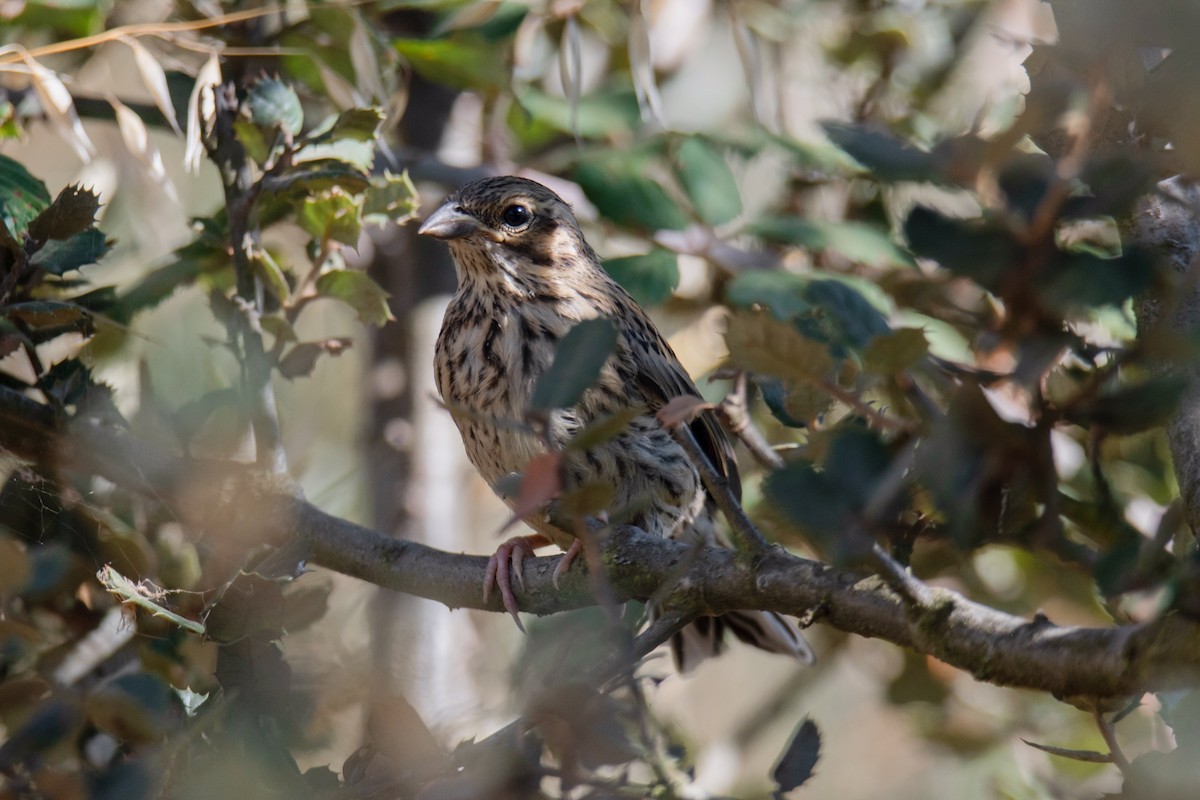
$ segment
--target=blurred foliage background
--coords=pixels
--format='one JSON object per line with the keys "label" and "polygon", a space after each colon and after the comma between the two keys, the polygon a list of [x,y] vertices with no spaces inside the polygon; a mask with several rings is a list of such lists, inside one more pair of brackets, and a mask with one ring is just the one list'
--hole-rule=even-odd
{"label": "blurred foliage background", "polygon": [[[323,510],[454,552],[489,552],[506,512],[468,467],[449,416],[432,399],[432,342],[454,277],[445,252],[405,224],[468,178],[516,172],[546,183],[571,202],[608,269],[654,316],[709,398],[717,401],[748,373],[752,415],[786,465],[768,472],[742,451],[746,506],[772,538],[803,554],[855,568],[877,540],[922,579],[1011,613],[1097,627],[1198,610],[1193,508],[1181,504],[1165,425],[1187,396],[1195,333],[1157,324],[1188,304],[1195,270],[1137,232],[1134,211],[1160,180],[1196,171],[1200,11],[1182,0],[963,0],[395,0],[375,3],[57,2],[0,3],[0,370],[6,412],[49,424],[94,417],[182,455],[283,466]],[[737,648],[685,679],[651,658],[647,691],[601,696],[572,684],[563,642],[589,658],[590,611],[531,621],[526,639],[502,616],[446,609],[296,564],[255,539],[252,508],[221,529],[90,476],[4,456],[0,514],[0,797],[528,797],[574,791],[576,797],[767,797],[803,782],[789,797],[1193,797],[1199,709],[1194,691],[1144,696],[1115,729],[1127,764],[1087,763],[1087,752],[1112,752],[1092,716],[1046,696],[992,687],[928,657],[814,626],[814,669]],[[547,753],[474,744],[517,715],[554,724]],[[254,419],[254,394],[278,404],[278,442]],[[1073,759],[1032,747],[1023,739],[1078,751]]]}

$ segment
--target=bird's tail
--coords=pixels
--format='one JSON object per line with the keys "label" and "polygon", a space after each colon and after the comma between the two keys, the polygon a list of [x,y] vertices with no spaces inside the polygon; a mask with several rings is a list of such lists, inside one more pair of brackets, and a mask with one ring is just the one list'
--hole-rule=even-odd
{"label": "bird's tail", "polygon": [[724,639],[726,630],[731,632],[740,640],[765,651],[790,656],[805,664],[813,664],[816,656],[793,621],[774,612],[764,611],[734,611],[715,617],[701,617],[689,624],[672,638],[670,644],[674,662],[681,673],[688,673],[706,658],[720,654],[725,648]]}

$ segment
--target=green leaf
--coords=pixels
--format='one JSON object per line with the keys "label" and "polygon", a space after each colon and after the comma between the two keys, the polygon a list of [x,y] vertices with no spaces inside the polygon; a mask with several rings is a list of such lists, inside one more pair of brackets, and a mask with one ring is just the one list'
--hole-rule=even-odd
{"label": "green leaf", "polygon": [[677,287],[680,278],[677,258],[674,253],[660,248],[656,248],[645,254],[611,259],[604,262],[603,266],[610,276],[620,284],[642,305],[656,305],[666,301]]}
{"label": "green leaf", "polygon": [[989,290],[998,289],[1005,276],[1023,258],[1023,249],[1010,232],[1000,225],[979,221],[952,219],[928,208],[917,207],[910,214],[905,224],[905,234],[913,251],[936,262],[944,268],[958,275],[970,278]]}
{"label": "green leaf", "polygon": [[832,222],[808,220],[797,217],[768,217],[753,223],[746,231],[771,241],[797,245],[817,253],[832,251],[851,261],[874,267],[886,267],[909,266],[913,263],[911,257],[894,243],[886,232],[867,224],[855,222]]}
{"label": "green leaf", "polygon": [[19,237],[33,220],[50,205],[51,199],[44,183],[31,175],[20,162],[0,154],[0,220],[14,237]]}
{"label": "green leaf", "polygon": [[277,79],[265,78],[260,80],[251,88],[247,99],[252,121],[259,127],[270,130],[277,127],[292,137],[299,135],[303,126],[303,112],[298,95],[291,86]]}
{"label": "green leaf", "polygon": [[350,270],[333,270],[323,274],[317,279],[316,288],[319,295],[339,300],[351,306],[356,312],[359,320],[365,324],[381,326],[388,321],[394,320],[387,303],[388,294],[373,280],[364,273]]}
{"label": "green leaf", "polygon": [[486,41],[477,36],[463,35],[444,39],[395,39],[392,44],[417,72],[433,82],[457,88],[476,90],[501,87],[508,82],[510,70],[506,60],[506,47]]}
{"label": "green leaf", "polygon": [[856,288],[841,280],[822,279],[810,281],[805,292],[806,298],[820,313],[814,315],[817,328],[833,343],[847,345],[856,349],[864,347],[871,338],[888,332],[890,328],[884,315]]}
{"label": "green leaf", "polygon": [[804,296],[808,280],[796,274],[779,270],[753,270],[738,275],[725,287],[725,299],[732,306],[744,309],[750,309],[757,305],[766,308],[780,321],[790,321],[813,310],[813,306]]}
{"label": "green leaf", "polygon": [[699,217],[708,225],[720,225],[737,217],[742,211],[742,204],[738,187],[731,170],[722,154],[700,137],[692,136],[683,140],[674,152],[675,173],[686,192]]}
{"label": "green leaf", "polygon": [[338,115],[333,124],[326,135],[330,140],[349,140],[361,142],[373,142],[385,118],[382,110],[376,107],[367,107],[363,108],[352,108]]}
{"label": "green leaf", "polygon": [[308,234],[321,241],[329,239],[353,246],[357,245],[361,232],[361,223],[360,216],[363,205],[363,197],[352,195],[337,187],[333,187],[320,194],[306,198],[296,216],[296,221]]}
{"label": "green leaf", "polygon": [[402,224],[414,218],[419,208],[419,196],[406,170],[397,176],[386,169],[382,175],[373,177],[366,192],[361,218],[363,223],[381,226],[388,224]]}
{"label": "green leaf", "polygon": [[50,240],[66,240],[91,228],[100,205],[99,198],[92,189],[84,189],[77,185],[71,185],[64,188],[49,207],[38,215],[30,224],[28,230],[29,236],[36,241],[43,242]]}
{"label": "green leaf", "polygon": [[270,155],[270,144],[263,134],[262,129],[249,120],[242,118],[238,118],[233,123],[236,136],[243,146],[247,154],[253,161],[261,166],[266,163]]}
{"label": "green leaf", "polygon": [[95,228],[89,228],[65,240],[52,240],[36,252],[31,260],[33,265],[51,274],[58,275],[95,263],[102,259],[111,248],[111,243],[102,232]]}
{"label": "green leaf", "polygon": [[1089,252],[1060,252],[1053,258],[1037,281],[1041,296],[1048,305],[1061,311],[1076,311],[1104,305],[1118,306],[1148,288],[1154,276],[1157,262],[1150,253],[1131,248],[1124,254],[1115,258],[1102,258]]}
{"label": "green leaf", "polygon": [[793,380],[806,380],[825,377],[832,369],[833,361],[825,344],[804,336],[794,327],[767,314],[750,312],[737,312],[730,316],[726,331],[726,340],[732,361],[749,372]]}
{"label": "green leaf", "polygon": [[250,247],[248,257],[255,273],[264,283],[268,290],[281,302],[286,302],[290,295],[291,290],[283,270],[270,252],[264,247],[255,245]]}
{"label": "green leaf", "polygon": [[934,181],[940,179],[940,167],[937,159],[933,154],[919,150],[908,143],[886,132],[848,124],[826,122],[821,125],[829,139],[872,173],[874,177],[887,182],[910,181]]}
{"label": "green leaf", "polygon": [[[360,186],[365,187],[375,156],[375,144],[371,141],[362,141],[350,138],[345,138],[324,142],[316,142],[305,145],[296,152],[293,158],[295,164],[327,164],[331,162],[344,164],[354,168],[355,172],[347,173],[354,176]],[[286,175],[280,182],[289,183]]]}
{"label": "green leaf", "polygon": [[846,497],[840,494],[826,478],[810,464],[803,462],[794,462],[770,474],[763,482],[763,494],[789,521],[820,540],[825,541],[833,534],[845,528],[847,516],[852,512],[852,505]]}
{"label": "green leaf", "polygon": [[585,161],[576,167],[574,177],[602,215],[618,224],[637,229],[652,231],[664,229],[681,230],[687,226],[687,218],[662,187],[645,175],[646,159],[620,154]]}
{"label": "green leaf", "polygon": [[575,405],[588,387],[597,379],[604,364],[616,348],[617,332],[612,320],[597,318],[578,323],[558,342],[552,364],[536,383],[531,400],[531,410],[547,412],[557,408],[567,408]]}
{"label": "green leaf", "polygon": [[868,341],[862,355],[865,368],[872,372],[885,375],[890,375],[905,371],[919,362],[928,353],[929,345],[923,330],[914,328],[902,328],[891,332],[876,335]]}
{"label": "green leaf", "polygon": [[526,116],[559,133],[575,135],[585,139],[604,139],[615,134],[633,131],[638,125],[640,117],[635,93],[626,89],[593,92],[580,99],[576,111],[577,130],[571,130],[572,117],[570,103],[564,98],[547,94],[531,86],[523,85],[514,90],[518,106],[510,117],[515,129],[520,130],[524,121],[519,116]]}

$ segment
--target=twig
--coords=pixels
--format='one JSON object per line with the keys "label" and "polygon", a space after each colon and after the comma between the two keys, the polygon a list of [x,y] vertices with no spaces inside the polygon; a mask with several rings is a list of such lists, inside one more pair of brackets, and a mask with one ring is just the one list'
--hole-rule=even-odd
{"label": "twig", "polygon": [[751,553],[758,554],[769,549],[770,545],[746,515],[728,482],[716,469],[703,451],[690,428],[687,424],[679,424],[671,427],[671,433],[697,468],[705,487],[729,522],[736,537]]}
{"label": "twig", "polygon": [[1114,727],[1104,716],[1103,712],[1097,708],[1093,712],[1093,717],[1108,748],[1113,762],[1124,775],[1130,769],[1130,763],[1124,754],[1117,740]]}
{"label": "twig", "polygon": [[244,148],[237,138],[233,127],[239,108],[235,84],[226,83],[215,90],[216,105],[215,134],[208,146],[209,157],[217,166],[223,181],[229,231],[241,309],[242,381],[255,438],[257,466],[273,473],[285,473],[287,469],[286,454],[283,448],[272,377],[273,363],[265,349],[260,321],[264,302],[262,281],[253,270],[249,250],[259,237],[259,231],[252,221],[254,205],[260,186],[255,183]]}
{"label": "twig", "polygon": [[714,410],[727,429],[744,444],[759,464],[771,471],[782,469],[786,463],[771,447],[764,436],[753,423],[749,415],[747,393],[747,374],[741,370],[736,377],[734,390],[726,396]]}
{"label": "twig", "polygon": [[871,406],[856,394],[843,388],[833,381],[826,378],[814,378],[813,383],[820,389],[836,399],[848,405],[858,414],[882,429],[901,432],[910,432],[915,427],[911,421],[890,416]]}
{"label": "twig", "polygon": [[[935,657],[992,684],[1038,690],[1061,696],[1128,697],[1145,691],[1200,686],[1200,625],[1181,614],[1167,614],[1145,623],[1098,627],[1055,626],[1043,617],[1030,620],[989,608],[940,587],[925,587],[924,614],[918,614],[880,579],[833,568],[771,548],[752,566],[729,549],[702,548],[686,578],[691,596],[703,599],[703,614],[719,614],[736,609],[756,609],[798,616],[817,604],[822,607],[821,622],[846,632],[881,639]],[[498,597],[485,604],[478,591],[488,558],[449,553],[378,533],[319,511],[273,477],[226,462],[187,461],[135,440],[128,431],[85,417],[66,427],[18,393],[0,385],[0,448],[48,467],[103,476],[121,486],[168,502],[187,525],[228,524],[254,527],[255,542],[303,541],[310,549],[312,563],[388,588],[448,605],[502,611]],[[608,577],[618,600],[651,596],[689,553],[689,546],[629,528],[617,528],[604,544]],[[565,573],[556,588],[550,579],[558,558],[534,558],[525,563],[526,588],[519,591],[522,608],[541,615],[596,604],[583,571]],[[666,613],[634,642],[634,654],[668,638],[697,608]]]}

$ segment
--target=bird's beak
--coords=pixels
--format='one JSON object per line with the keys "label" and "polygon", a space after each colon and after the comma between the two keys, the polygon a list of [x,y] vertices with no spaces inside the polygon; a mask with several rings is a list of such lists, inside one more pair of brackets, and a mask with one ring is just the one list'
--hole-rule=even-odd
{"label": "bird's beak", "polygon": [[453,203],[445,203],[428,217],[418,230],[419,234],[426,235],[445,240],[451,240],[465,237],[481,229],[479,222],[472,216],[463,211]]}

